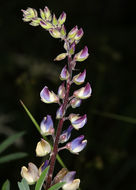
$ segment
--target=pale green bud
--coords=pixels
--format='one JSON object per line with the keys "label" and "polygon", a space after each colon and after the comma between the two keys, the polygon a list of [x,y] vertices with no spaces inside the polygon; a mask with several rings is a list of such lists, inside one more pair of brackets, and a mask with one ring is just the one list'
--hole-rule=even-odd
{"label": "pale green bud", "polygon": [[65,37],[66,35],[66,30],[64,25],[62,25],[61,29],[60,33],[61,32],[62,37]]}
{"label": "pale green bud", "polygon": [[61,53],[63,54],[59,54],[54,60],[55,61],[59,61],[65,59],[67,55],[67,53]]}
{"label": "pale green bud", "polygon": [[46,6],[44,9],[45,16],[48,21],[51,21],[52,20],[52,16],[50,11],[48,7]]}
{"label": "pale green bud", "polygon": [[52,23],[55,27],[58,23],[57,19],[54,13],[53,16]]}
{"label": "pale green bud", "polygon": [[40,23],[40,24],[44,29],[48,30],[52,28],[53,28],[53,26],[50,22],[41,20]]}
{"label": "pale green bud", "polygon": [[37,11],[36,10],[32,8],[28,8],[27,10],[22,10],[24,18],[23,19],[25,22],[32,21],[30,20],[37,17]]}
{"label": "pale green bud", "polygon": [[37,17],[38,18],[33,18],[31,23],[29,24],[33,26],[38,26],[40,23],[41,19]]}
{"label": "pale green bud", "polygon": [[40,15],[43,20],[45,20],[46,19],[44,11],[40,9]]}
{"label": "pale green bud", "polygon": [[68,33],[68,37],[67,38],[69,39],[74,38],[78,30],[78,27],[76,26]]}
{"label": "pale green bud", "polygon": [[60,25],[64,24],[64,23],[66,20],[66,13],[64,11],[60,16],[58,20],[58,24]]}
{"label": "pale green bud", "polygon": [[52,37],[57,38],[61,38],[61,34],[57,29],[53,28],[49,30],[50,33]]}

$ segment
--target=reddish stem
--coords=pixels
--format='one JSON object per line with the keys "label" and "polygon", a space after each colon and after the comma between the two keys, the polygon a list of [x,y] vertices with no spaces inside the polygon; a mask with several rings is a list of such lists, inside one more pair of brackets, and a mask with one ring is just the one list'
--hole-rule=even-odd
{"label": "reddish stem", "polygon": [[[64,121],[64,115],[63,118],[60,119],[58,125],[56,135],[55,141],[53,149],[51,158],[50,162],[50,166],[47,179],[46,182],[46,190],[48,190],[50,188],[52,180],[53,173],[55,164],[56,158],[58,151],[58,144],[62,129]],[[70,75],[70,77],[68,81],[67,80],[66,92],[63,105],[63,112],[65,111],[69,101],[69,97],[70,87],[71,86],[70,82],[72,75],[72,71],[71,66],[70,64],[72,60],[70,54],[68,57],[68,68]]]}

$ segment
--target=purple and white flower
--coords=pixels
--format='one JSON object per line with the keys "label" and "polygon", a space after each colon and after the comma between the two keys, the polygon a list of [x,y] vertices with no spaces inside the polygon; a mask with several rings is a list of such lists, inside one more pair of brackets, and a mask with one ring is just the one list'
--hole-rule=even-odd
{"label": "purple and white flower", "polygon": [[77,90],[73,93],[74,97],[81,99],[86,99],[90,97],[92,92],[92,91],[91,87],[89,83],[87,83],[85,87],[83,87],[78,90]]}
{"label": "purple and white flower", "polygon": [[72,132],[73,126],[71,125],[67,128],[69,129],[64,130],[60,136],[59,143],[64,143],[68,141],[71,135],[71,130]]}
{"label": "purple and white flower", "polygon": [[86,75],[86,70],[85,70],[81,73],[80,73],[77,75],[73,77],[73,82],[78,85],[82,84],[83,83],[84,83]]}
{"label": "purple and white flower", "polygon": [[67,69],[67,66],[65,65],[61,72],[60,77],[61,80],[67,80],[69,77],[69,73]]}
{"label": "purple and white flower", "polygon": [[49,91],[47,86],[45,86],[40,93],[41,100],[45,103],[58,103],[59,101],[59,99],[57,95],[52,91],[51,92]]}
{"label": "purple and white flower", "polygon": [[67,142],[66,149],[68,149],[71,153],[76,154],[77,154],[82,151],[85,147],[87,143],[87,140],[84,140],[84,135],[82,135],[78,137],[72,141],[68,143]]}
{"label": "purple and white flower", "polygon": [[56,113],[56,119],[60,119],[64,116],[65,112],[63,109],[63,105],[61,105],[58,109]]}
{"label": "purple and white flower", "polygon": [[49,160],[45,160],[47,161],[43,162],[39,168],[39,174],[40,176],[42,172],[47,168],[49,164]]}
{"label": "purple and white flower", "polygon": [[68,34],[68,35],[67,39],[71,39],[74,38],[78,31],[78,27],[76,25]]}
{"label": "purple and white flower", "polygon": [[78,130],[83,127],[86,123],[87,122],[87,118],[86,114],[82,116],[80,116],[77,114],[70,114],[69,117],[69,119],[73,127],[77,130]]}
{"label": "purple and white flower", "polygon": [[72,108],[76,108],[80,106],[82,102],[82,100],[81,99],[73,98],[70,102],[70,104]]}
{"label": "purple and white flower", "polygon": [[51,135],[52,135],[54,134],[54,130],[53,123],[52,119],[50,115],[47,115],[47,117],[44,117],[40,125],[41,133],[41,134],[46,136]]}
{"label": "purple and white flower", "polygon": [[84,49],[83,49],[78,53],[74,56],[74,60],[77,61],[81,62],[88,58],[89,55],[87,46],[85,46]]}
{"label": "purple and white flower", "polygon": [[60,16],[58,20],[58,25],[60,25],[64,24],[64,23],[66,20],[66,13],[64,11]]}

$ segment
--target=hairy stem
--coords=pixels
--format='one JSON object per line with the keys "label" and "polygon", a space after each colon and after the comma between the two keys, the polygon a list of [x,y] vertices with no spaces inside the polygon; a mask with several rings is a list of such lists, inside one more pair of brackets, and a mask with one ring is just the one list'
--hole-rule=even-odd
{"label": "hairy stem", "polygon": [[[52,154],[50,162],[50,166],[47,179],[46,184],[46,190],[48,190],[50,188],[52,180],[53,173],[55,164],[56,158],[58,151],[58,144],[62,129],[64,121],[64,115],[63,118],[60,119],[58,125],[56,135],[55,141]],[[71,55],[68,54],[68,68],[70,75],[70,76],[67,82],[66,88],[66,92],[63,105],[63,111],[64,113],[66,109],[69,101],[69,95],[71,83],[70,82],[72,75],[71,61],[72,61]],[[69,47],[68,44],[67,47]]]}

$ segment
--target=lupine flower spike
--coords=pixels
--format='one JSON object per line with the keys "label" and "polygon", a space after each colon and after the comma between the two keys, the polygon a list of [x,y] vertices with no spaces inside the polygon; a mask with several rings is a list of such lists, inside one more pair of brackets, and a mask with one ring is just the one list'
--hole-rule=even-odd
{"label": "lupine flower spike", "polygon": [[[53,173],[55,165],[56,156],[59,151],[65,149],[69,150],[72,154],[78,154],[86,147],[87,141],[84,137],[84,135],[80,135],[80,136],[74,139],[69,142],[69,138],[70,139],[74,130],[78,130],[84,127],[87,122],[87,118],[86,114],[82,115],[71,113],[67,116],[67,109],[71,107],[75,109],[80,106],[83,100],[88,98],[92,95],[92,90],[90,84],[88,83],[83,87],[81,87],[73,92],[71,86],[77,85],[81,85],[85,82],[86,74],[86,68],[84,71],[76,73],[76,66],[77,62],[81,62],[87,59],[89,55],[87,45],[82,49],[77,51],[76,47],[79,42],[83,36],[84,33],[82,28],[78,29],[78,26],[73,27],[68,33],[65,26],[65,22],[67,17],[64,11],[57,19],[56,15],[52,13],[46,5],[45,8],[40,10],[40,15],[34,8],[29,8],[25,10],[22,10],[23,14],[23,21],[26,22],[33,26],[41,26],[42,30],[48,31],[51,36],[56,39],[60,39],[63,43],[64,51],[57,55],[54,61],[61,61],[65,59],[65,64],[62,69],[59,76],[61,81],[64,81],[60,85],[57,94],[49,90],[47,86],[46,86],[41,90],[40,95],[41,101],[48,104],[53,103],[59,104],[59,106],[55,112],[56,114],[56,118],[58,121],[58,125],[56,129],[53,123],[52,116],[50,115],[45,116],[41,122],[40,127],[40,132],[43,137],[51,135],[52,140],[53,148],[51,148],[50,144],[42,138],[37,144],[36,149],[36,156],[40,157],[44,157],[48,155],[47,160],[40,166],[39,170],[34,164],[30,163],[28,165],[28,169],[24,166],[22,167],[21,174],[27,181],[30,185],[31,184],[35,183],[39,178],[44,169],[48,166],[50,166],[46,179],[45,190],[47,190],[53,185],[60,182],[66,182],[62,187],[63,190],[78,190],[80,183],[80,179],[74,179],[76,172],[74,171],[69,172],[67,168],[62,168],[58,174],[53,178]],[[68,126],[64,125],[65,119],[69,122]],[[65,143],[63,147],[59,146]]]}

